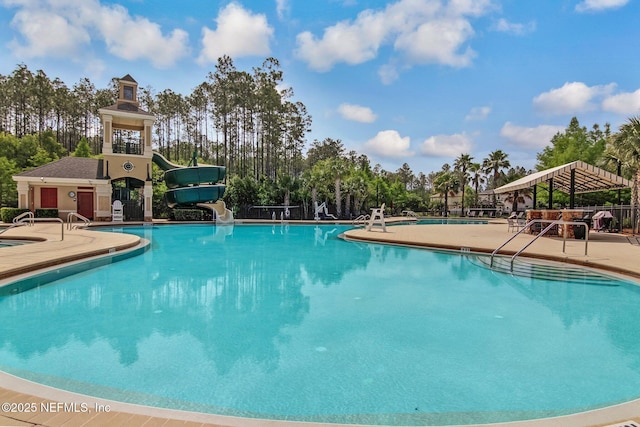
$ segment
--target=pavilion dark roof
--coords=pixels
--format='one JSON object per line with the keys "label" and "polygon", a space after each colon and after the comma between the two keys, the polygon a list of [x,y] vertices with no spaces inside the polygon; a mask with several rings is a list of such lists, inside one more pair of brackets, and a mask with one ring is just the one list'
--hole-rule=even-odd
{"label": "pavilion dark roof", "polygon": [[59,160],[16,175],[16,176],[31,177],[58,178],[83,179],[104,179],[103,164],[103,159],[98,159],[75,157],[66,157]]}

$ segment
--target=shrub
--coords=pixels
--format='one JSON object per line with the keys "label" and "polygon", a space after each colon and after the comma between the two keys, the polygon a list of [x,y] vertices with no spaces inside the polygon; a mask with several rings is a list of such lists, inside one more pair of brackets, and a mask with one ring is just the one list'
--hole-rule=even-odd
{"label": "shrub", "polygon": [[203,211],[198,209],[173,209],[173,217],[178,221],[199,221],[203,220]]}
{"label": "shrub", "polygon": [[52,208],[40,208],[35,210],[35,217],[38,218],[58,218],[59,213],[58,209]]}
{"label": "shrub", "polygon": [[25,212],[29,212],[29,209],[23,208],[16,208],[4,207],[0,209],[0,218],[3,222],[7,223],[11,223],[15,217],[20,215]]}

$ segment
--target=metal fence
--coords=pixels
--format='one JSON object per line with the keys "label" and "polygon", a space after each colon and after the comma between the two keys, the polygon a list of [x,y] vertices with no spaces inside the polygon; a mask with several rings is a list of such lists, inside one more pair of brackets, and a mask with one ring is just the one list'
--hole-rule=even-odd
{"label": "metal fence", "polygon": [[610,211],[614,218],[613,228],[630,231],[634,234],[638,233],[640,225],[640,212],[631,205],[606,205],[604,206],[585,206],[575,207],[578,209],[589,211],[593,214],[600,211]]}

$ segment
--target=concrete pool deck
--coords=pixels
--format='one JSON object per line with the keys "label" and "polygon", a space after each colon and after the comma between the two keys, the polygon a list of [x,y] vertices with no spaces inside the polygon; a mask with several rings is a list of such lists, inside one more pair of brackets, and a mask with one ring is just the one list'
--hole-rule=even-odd
{"label": "concrete pool deck", "polygon": [[[34,383],[0,372],[0,401],[14,404],[15,408],[35,408],[36,411],[0,412],[0,426],[109,426],[113,425],[176,426],[308,426],[320,424],[237,418],[133,405],[80,395]],[[37,224],[32,227],[17,227],[4,232],[0,237],[38,239],[37,243],[0,248],[0,286],[37,270],[101,255],[128,250],[140,244],[140,238],[127,234],[99,232],[85,229],[64,230],[64,240],[60,241],[61,233],[60,224]],[[443,249],[454,251],[467,250],[489,253],[515,233],[508,232],[506,220],[497,220],[481,225],[399,225],[387,227],[387,231],[356,229],[344,233],[348,239]],[[562,239],[545,237],[537,240],[522,255],[598,268],[639,278],[640,243],[636,236],[593,232],[589,234],[588,255],[584,255],[585,240],[566,240],[566,253],[562,253]],[[566,426],[607,426],[629,421],[640,424],[640,400],[615,406],[564,417],[498,424],[502,426],[533,427]],[[514,253],[532,239],[530,235],[520,235],[500,253]],[[63,403],[75,403],[79,406],[65,407]],[[331,224],[325,220],[320,224]],[[290,221],[292,225],[300,222]]]}

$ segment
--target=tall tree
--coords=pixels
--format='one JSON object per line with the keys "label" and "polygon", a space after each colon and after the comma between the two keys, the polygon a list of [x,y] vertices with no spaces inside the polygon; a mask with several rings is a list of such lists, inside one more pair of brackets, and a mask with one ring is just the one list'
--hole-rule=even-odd
{"label": "tall tree", "polygon": [[10,76],[7,87],[9,99],[11,100],[12,106],[13,133],[18,137],[32,133],[33,129],[31,119],[33,111],[32,100],[31,98],[34,91],[33,86],[34,75],[25,64],[20,64],[16,70]]}
{"label": "tall tree", "polygon": [[448,216],[449,209],[448,208],[448,199],[449,195],[455,195],[459,189],[460,182],[457,174],[453,173],[448,170],[442,170],[437,176],[434,181],[434,190],[440,194],[444,196],[444,216]]}
{"label": "tall tree", "polygon": [[454,169],[459,172],[460,176],[460,181],[462,188],[462,203],[461,208],[462,216],[465,216],[465,193],[466,185],[469,179],[468,173],[467,172],[473,162],[473,158],[470,154],[466,153],[456,158],[454,162]]}
{"label": "tall tree", "polygon": [[[498,149],[490,153],[487,158],[484,159],[482,166],[485,173],[492,176],[491,189],[496,189],[499,185],[499,180],[502,169],[510,167],[510,163],[508,159],[508,155],[501,150]],[[493,205],[496,206],[496,196],[494,192],[493,197]]]}
{"label": "tall tree", "polygon": [[619,132],[609,139],[609,143],[605,150],[608,157],[617,159],[626,172],[632,176],[632,198],[633,212],[635,213],[634,224],[635,229],[638,216],[638,209],[640,206],[640,117],[630,117],[619,129]]}
{"label": "tall tree", "polygon": [[485,182],[485,180],[482,167],[480,163],[472,163],[469,168],[470,174],[471,172],[470,178],[470,182],[473,186],[475,194],[474,195],[474,204],[477,208],[478,204],[479,190],[481,185]]}
{"label": "tall tree", "polygon": [[42,70],[38,70],[33,79],[33,97],[34,109],[37,120],[37,132],[43,132],[47,127],[47,123],[49,120],[51,115],[53,102],[53,84]]}
{"label": "tall tree", "polygon": [[576,117],[573,117],[564,132],[560,132],[553,136],[550,142],[552,144],[545,147],[542,152],[537,155],[538,162],[536,166],[537,170],[544,170],[558,166],[578,160],[582,160],[590,164],[595,164],[602,155],[605,148],[607,139],[610,135],[610,128],[607,123],[603,132],[597,124],[593,125],[592,130],[588,131],[586,127],[582,127]]}
{"label": "tall tree", "polygon": [[325,138],[323,141],[314,140],[312,143],[307,153],[307,160],[309,167],[313,167],[319,161],[343,156],[345,152],[344,145],[340,139]]}
{"label": "tall tree", "polygon": [[405,188],[405,190],[409,190],[415,178],[414,174],[409,165],[405,162],[396,172],[398,178]]}

